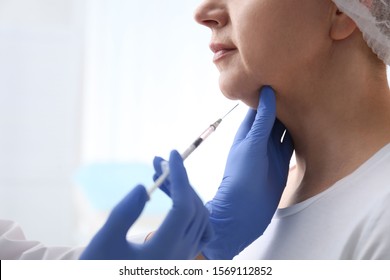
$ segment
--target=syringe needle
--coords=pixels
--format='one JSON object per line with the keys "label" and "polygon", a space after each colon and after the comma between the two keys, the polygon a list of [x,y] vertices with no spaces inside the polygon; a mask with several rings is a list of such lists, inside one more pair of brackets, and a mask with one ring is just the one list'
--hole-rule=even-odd
{"label": "syringe needle", "polygon": [[[216,121],[212,124],[193,142],[181,155],[184,161],[212,132],[214,132],[219,125],[225,117],[233,111],[239,104],[237,104],[221,118]],[[161,175],[149,189],[148,192],[149,198],[153,192],[162,185],[164,181],[168,178],[169,174],[169,169],[167,165],[166,167]]]}
{"label": "syringe needle", "polygon": [[234,110],[239,104],[238,102],[233,108],[229,111],[221,118],[222,120]]}

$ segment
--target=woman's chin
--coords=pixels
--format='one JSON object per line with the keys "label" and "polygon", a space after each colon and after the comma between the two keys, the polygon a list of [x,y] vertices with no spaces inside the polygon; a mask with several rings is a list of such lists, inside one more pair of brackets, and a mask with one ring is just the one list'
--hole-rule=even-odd
{"label": "woman's chin", "polygon": [[259,90],[252,90],[241,87],[240,88],[229,86],[225,83],[220,83],[220,89],[224,96],[229,99],[232,100],[239,100],[241,101],[250,107],[256,109],[258,104],[259,96]]}

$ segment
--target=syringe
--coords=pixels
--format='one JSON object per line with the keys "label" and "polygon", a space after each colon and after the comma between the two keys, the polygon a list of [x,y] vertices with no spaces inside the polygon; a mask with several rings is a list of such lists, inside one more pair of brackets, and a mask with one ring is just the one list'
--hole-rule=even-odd
{"label": "syringe", "polygon": [[[181,155],[183,162],[203,141],[215,131],[225,117],[236,108],[239,104],[236,104],[234,107],[221,118],[220,118],[212,124],[193,142]],[[163,182],[168,178],[169,174],[169,169],[166,165],[165,171],[164,169],[163,172],[160,176],[150,188],[149,188],[148,192],[149,198],[153,192],[162,185]]]}

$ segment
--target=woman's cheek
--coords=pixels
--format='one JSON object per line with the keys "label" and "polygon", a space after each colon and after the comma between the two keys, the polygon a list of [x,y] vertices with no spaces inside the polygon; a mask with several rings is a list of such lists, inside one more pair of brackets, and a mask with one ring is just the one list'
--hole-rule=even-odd
{"label": "woman's cheek", "polygon": [[241,54],[234,57],[219,69],[220,71],[219,85],[222,92],[226,98],[233,100],[240,100],[252,108],[257,108],[259,97],[259,91],[264,84],[260,81],[264,81],[261,77],[262,69],[259,69],[257,61],[250,61],[251,56],[246,56],[241,53]]}

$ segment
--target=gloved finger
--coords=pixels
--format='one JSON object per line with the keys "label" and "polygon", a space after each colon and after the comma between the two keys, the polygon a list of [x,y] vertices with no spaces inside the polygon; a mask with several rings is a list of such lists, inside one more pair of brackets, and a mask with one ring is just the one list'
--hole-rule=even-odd
{"label": "gloved finger", "polygon": [[206,227],[204,231],[200,241],[198,250],[201,252],[207,244],[214,240],[214,239],[216,235],[212,225],[210,222],[209,217],[209,208],[208,210],[205,206],[204,209],[204,210],[207,217],[207,222]]}
{"label": "gloved finger", "polygon": [[[153,180],[155,181],[161,176],[163,172],[162,167],[162,163],[167,161],[160,157],[155,157],[153,161],[153,165],[155,170],[155,174],[153,176]],[[159,188],[168,196],[170,197],[171,195],[170,185],[169,178],[167,178],[164,182]]]}
{"label": "gloved finger", "polygon": [[[194,189],[194,187],[193,189],[189,183],[186,185],[188,186],[187,193],[187,204],[192,205],[196,214],[197,211],[204,211],[206,214],[207,212],[207,218],[208,216],[208,212],[204,205],[203,201],[201,199]],[[188,181],[188,177],[186,177],[187,179]],[[208,218],[207,219],[208,222]]]}
{"label": "gloved finger", "polygon": [[153,166],[155,170],[155,171],[158,176],[162,174],[163,171],[162,170],[161,163],[166,160],[162,159],[164,158],[158,157],[156,156],[153,160]]}
{"label": "gloved finger", "polygon": [[[189,196],[189,183],[185,168],[183,164],[183,161],[180,155],[177,151],[172,151],[170,155],[169,163],[170,175],[169,173],[170,183],[170,196],[173,202],[172,208],[179,209],[184,206],[189,207],[190,205],[188,202],[190,201]],[[182,214],[186,214],[184,210]]]}
{"label": "gloved finger", "polygon": [[197,220],[197,224],[198,223],[202,224],[202,227],[201,227],[195,223],[195,225],[198,230],[199,231],[195,233],[197,234],[201,234],[200,230],[201,231],[203,231],[206,225],[206,222],[210,222],[208,218],[209,214],[202,201],[195,191],[190,187],[190,195],[189,199],[193,206],[194,210],[194,220]]}
{"label": "gloved finger", "polygon": [[195,242],[196,240],[200,240],[202,234],[204,229],[205,225],[203,221],[204,216],[203,212],[199,212],[194,206],[195,210],[191,212],[193,216],[188,219],[189,222],[185,231],[186,238],[192,242]]}
{"label": "gloved finger", "polygon": [[109,216],[103,228],[106,234],[108,234],[112,236],[125,237],[129,229],[138,218],[144,208],[145,205],[149,198],[146,190],[144,186],[138,185],[117,204],[112,211]]}
{"label": "gloved finger", "polygon": [[[197,217],[196,217],[199,221],[199,225],[198,225],[196,233],[194,237],[194,242],[201,243],[205,243],[211,236],[210,237],[211,232],[207,232],[212,228],[207,227],[210,225],[208,212],[203,205],[199,205],[199,207],[197,207],[196,213]],[[196,226],[195,223],[194,226]]]}
{"label": "gloved finger", "polygon": [[214,237],[215,236],[214,231],[210,222],[209,221],[209,213],[207,209],[205,209],[207,217],[207,222],[205,231],[203,233],[201,241],[205,244],[211,241]]}
{"label": "gloved finger", "polygon": [[276,99],[275,94],[272,88],[268,86],[266,86],[261,89],[261,94],[259,99],[259,103],[256,116],[250,131],[249,132],[247,138],[255,143],[264,142],[264,140],[268,139],[272,130],[276,117]]}
{"label": "gloved finger", "polygon": [[[201,251],[207,242],[212,238],[213,234],[209,220],[209,215],[207,209],[203,205],[200,199],[192,199],[195,211],[193,211],[193,217],[188,219],[188,225],[185,232],[183,239],[193,247],[193,251],[194,257]],[[195,192],[193,194],[198,198]]]}
{"label": "gloved finger", "polygon": [[173,202],[172,207],[163,223],[159,229],[160,234],[156,236],[164,240],[160,242],[167,242],[167,239],[171,238],[167,232],[171,232],[172,228],[175,228],[175,236],[181,238],[185,235],[189,222],[191,224],[195,211],[193,196],[191,194],[192,189],[189,185],[187,174],[180,154],[176,151],[171,151],[169,162],[171,187],[171,198]]}
{"label": "gloved finger", "polygon": [[192,211],[189,211],[190,206],[186,206],[183,202],[182,206],[178,205],[173,205],[171,209],[165,218],[160,226],[149,241],[147,242],[153,245],[160,244],[174,244],[179,241],[182,243],[186,236],[185,234],[188,227],[188,225],[191,221],[191,217],[193,216]]}
{"label": "gloved finger", "polygon": [[170,175],[171,189],[171,196],[174,206],[176,203],[180,204],[184,203],[188,201],[191,190],[186,170],[183,164],[183,160],[181,155],[175,150],[171,152],[169,162]]}
{"label": "gloved finger", "polygon": [[[163,191],[168,197],[171,197],[171,185],[168,177],[160,186],[159,189]],[[161,174],[154,174],[153,176],[153,180],[155,181],[159,178]]]}
{"label": "gloved finger", "polygon": [[193,221],[196,214],[196,204],[202,204],[199,198],[189,184],[187,174],[180,154],[176,151],[172,151],[170,156],[169,163],[171,187],[171,196],[173,203],[172,207],[167,216],[151,240],[151,241],[159,243],[160,242],[167,244],[167,242],[172,242],[179,239],[187,239],[186,233],[187,233],[189,226]]}
{"label": "gloved finger", "polygon": [[256,114],[256,110],[250,109],[249,109],[244,119],[236,133],[233,144],[238,143],[245,139],[252,126],[253,122],[255,119]]}

